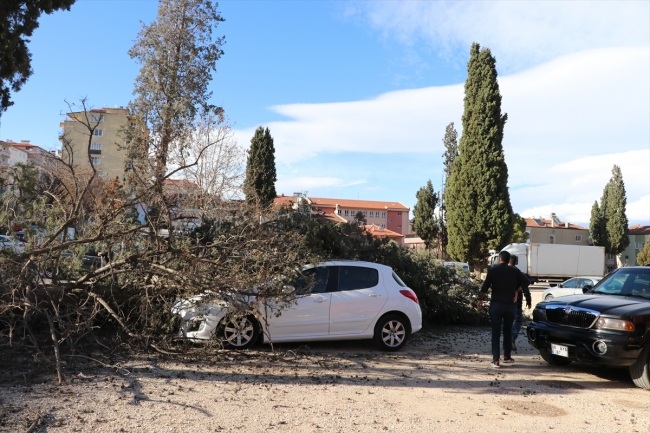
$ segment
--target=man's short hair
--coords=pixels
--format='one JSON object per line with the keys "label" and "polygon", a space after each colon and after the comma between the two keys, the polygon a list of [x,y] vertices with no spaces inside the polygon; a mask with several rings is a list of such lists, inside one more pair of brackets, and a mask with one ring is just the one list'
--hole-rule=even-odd
{"label": "man's short hair", "polygon": [[502,262],[505,263],[509,263],[511,255],[508,251],[501,251],[499,254],[499,256]]}
{"label": "man's short hair", "polygon": [[509,264],[513,266],[517,265],[518,263],[518,257],[515,255],[511,255],[511,256],[509,260]]}

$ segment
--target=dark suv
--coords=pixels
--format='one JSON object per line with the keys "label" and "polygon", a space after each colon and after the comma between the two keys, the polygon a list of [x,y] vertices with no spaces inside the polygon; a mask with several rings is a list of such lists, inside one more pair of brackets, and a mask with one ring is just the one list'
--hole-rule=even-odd
{"label": "dark suv", "polygon": [[566,365],[575,360],[581,362],[599,366],[628,367],[634,383],[641,388],[650,389],[650,372],[649,368],[650,354],[650,266],[621,268],[605,277],[593,287],[585,286],[585,294],[561,297],[539,303],[533,312],[533,322],[528,326],[527,334],[530,345],[539,350],[541,357],[549,363],[556,365]]}

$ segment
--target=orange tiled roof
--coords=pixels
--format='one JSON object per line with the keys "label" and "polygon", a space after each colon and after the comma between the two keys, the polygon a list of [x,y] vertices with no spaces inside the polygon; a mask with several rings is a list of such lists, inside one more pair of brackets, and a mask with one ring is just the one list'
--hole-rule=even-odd
{"label": "orange tiled roof", "polygon": [[[547,228],[566,229],[583,230],[587,230],[587,228],[570,223],[568,228],[565,222],[557,223],[553,228],[551,220],[546,219],[542,218],[524,218],[526,222],[526,227],[537,228]],[[545,225],[539,225],[535,220],[542,222]]]}
{"label": "orange tiled roof", "polygon": [[630,235],[650,235],[650,226],[644,226],[636,224],[638,225],[629,226],[628,233]]}
{"label": "orange tiled roof", "polygon": [[403,235],[387,229],[380,230],[379,226],[373,224],[371,225],[365,225],[364,227],[366,231],[376,237],[402,238]]}
{"label": "orange tiled roof", "polygon": [[379,209],[384,210],[388,209],[393,210],[409,210],[409,208],[400,202],[358,200],[331,198],[324,198],[308,197],[314,205],[329,206],[335,206],[338,204],[341,208],[364,209]]}
{"label": "orange tiled roof", "polygon": [[165,179],[164,182],[165,185],[187,187],[198,188],[197,184],[186,179]]}

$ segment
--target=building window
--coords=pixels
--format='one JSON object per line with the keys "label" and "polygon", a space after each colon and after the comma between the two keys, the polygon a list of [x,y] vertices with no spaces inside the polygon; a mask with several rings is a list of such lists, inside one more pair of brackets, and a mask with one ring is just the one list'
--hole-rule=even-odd
{"label": "building window", "polygon": [[550,235],[549,239],[549,243],[552,244],[554,244],[555,238],[555,236],[554,235]]}
{"label": "building window", "polygon": [[386,212],[382,212],[382,218],[386,218]]}
{"label": "building window", "polygon": [[398,211],[397,216],[401,216],[402,214],[403,213],[399,212]]}
{"label": "building window", "polygon": [[99,171],[98,174],[99,177],[103,177],[103,171]]}
{"label": "building window", "polygon": [[136,126],[136,122],[130,122],[130,126],[131,128],[135,128]]}
{"label": "building window", "polygon": [[345,210],[344,213],[345,216],[349,216],[349,210]]}
{"label": "building window", "polygon": [[388,219],[388,222],[391,223],[392,223],[392,219]]}
{"label": "building window", "polygon": [[95,129],[93,132],[93,136],[100,137],[103,135],[103,131],[100,129]]}
{"label": "building window", "polygon": [[90,162],[94,165],[100,165],[101,163],[101,157],[90,157]]}
{"label": "building window", "polygon": [[575,241],[577,242],[581,242],[582,240],[582,236],[580,235],[576,235],[575,237]]}
{"label": "building window", "polygon": [[385,228],[385,224],[381,224],[381,228]]}
{"label": "building window", "polygon": [[645,247],[645,242],[636,242],[635,245],[635,249],[641,250],[642,249]]}
{"label": "building window", "polygon": [[91,115],[91,121],[95,123],[103,122],[104,118],[104,116],[102,115]]}
{"label": "building window", "polygon": [[339,208],[337,211],[338,216],[339,214],[340,216],[342,212]]}
{"label": "building window", "polygon": [[364,217],[368,216],[367,215],[367,211],[364,211],[362,212]]}
{"label": "building window", "polygon": [[370,217],[374,217],[374,211],[370,211],[369,214]]}
{"label": "building window", "polygon": [[402,225],[398,225],[397,228],[402,228]]}
{"label": "building window", "polygon": [[93,150],[101,150],[102,148],[102,144],[100,143],[91,143],[90,149]]}

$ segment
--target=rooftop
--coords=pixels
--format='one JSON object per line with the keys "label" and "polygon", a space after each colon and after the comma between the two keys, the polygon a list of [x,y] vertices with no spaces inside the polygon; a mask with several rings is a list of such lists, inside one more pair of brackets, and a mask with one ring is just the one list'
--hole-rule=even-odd
{"label": "rooftop", "polygon": [[[356,209],[374,209],[408,211],[410,208],[399,202],[381,201],[357,200],[333,198],[326,198],[308,197],[312,204],[316,205],[336,207],[337,205],[341,208]],[[291,196],[279,196],[274,200],[276,204],[286,204],[295,202],[295,198]]]}
{"label": "rooftop", "polygon": [[587,228],[580,226],[567,222],[562,222],[556,217],[554,222],[549,219],[532,217],[528,218],[525,218],[526,224],[527,227],[536,228],[541,228],[539,227],[548,228],[564,229],[583,230],[587,230]]}
{"label": "rooftop", "polygon": [[638,225],[629,226],[628,233],[630,235],[650,235],[650,226],[644,226],[636,224]]}

